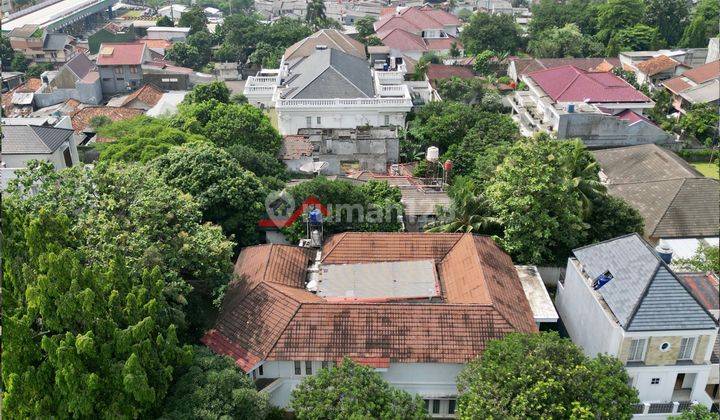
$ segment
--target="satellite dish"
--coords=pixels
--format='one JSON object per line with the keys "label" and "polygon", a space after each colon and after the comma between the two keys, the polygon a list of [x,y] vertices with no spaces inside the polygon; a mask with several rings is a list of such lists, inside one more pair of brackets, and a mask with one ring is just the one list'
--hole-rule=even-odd
{"label": "satellite dish", "polygon": [[302,165],[299,168],[300,171],[306,173],[313,173],[318,174],[329,165],[327,161],[319,161],[315,162],[309,162]]}

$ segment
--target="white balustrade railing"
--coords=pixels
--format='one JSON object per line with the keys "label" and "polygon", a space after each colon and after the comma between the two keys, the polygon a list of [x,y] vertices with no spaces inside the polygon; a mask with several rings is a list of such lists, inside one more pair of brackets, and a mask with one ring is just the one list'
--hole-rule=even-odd
{"label": "white balustrade railing", "polygon": [[254,85],[256,86],[246,86],[244,89],[244,93],[257,93],[255,94],[267,93],[271,94],[275,91],[276,87],[277,86],[271,85],[264,85],[266,86],[260,85],[261,86]]}
{"label": "white balustrade railing", "polygon": [[367,98],[345,99],[282,99],[277,101],[277,107],[333,107],[356,106],[403,106],[412,107],[412,100],[408,97],[400,98]]}
{"label": "white balustrade railing", "polygon": [[249,76],[247,80],[247,85],[259,85],[263,86],[272,85],[278,85],[278,77],[274,76]]}

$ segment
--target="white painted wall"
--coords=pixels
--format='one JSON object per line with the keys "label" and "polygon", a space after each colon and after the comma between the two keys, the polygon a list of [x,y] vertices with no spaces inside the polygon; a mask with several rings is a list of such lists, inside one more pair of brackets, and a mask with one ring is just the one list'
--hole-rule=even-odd
{"label": "white painted wall", "polygon": [[[454,398],[457,394],[456,379],[458,374],[464,365],[460,364],[438,363],[391,363],[387,370],[379,370],[381,376],[393,386],[429,399]],[[294,361],[268,361],[263,364],[263,375],[259,375],[258,370],[254,369],[257,378],[280,378],[282,383],[271,387],[270,400],[272,404],[282,407],[288,407],[292,390],[306,377],[305,370],[305,361],[301,362],[302,375],[295,375]],[[312,374],[316,373],[322,368],[322,363],[318,361],[312,361]]]}
{"label": "white painted wall", "polygon": [[564,284],[558,282],[555,303],[558,312],[573,342],[581,347],[586,355],[593,357],[600,353],[606,353],[614,356],[618,355],[619,350],[622,339],[622,330],[608,315],[603,309],[595,297],[591,288],[584,280],[574,259],[568,259]]}
{"label": "white painted wall", "polygon": [[[368,125],[374,127],[378,127],[390,125],[405,126],[405,113],[410,111],[400,112],[380,108],[374,109],[355,109],[351,108],[331,109],[320,107],[313,107],[303,108],[297,107],[289,108],[277,107],[278,119],[278,129],[282,135],[296,134],[300,128],[355,128]],[[307,125],[307,117],[311,117],[311,125]],[[389,115],[389,125],[385,119],[385,115]],[[320,117],[320,123],[317,122],[317,117]]]}

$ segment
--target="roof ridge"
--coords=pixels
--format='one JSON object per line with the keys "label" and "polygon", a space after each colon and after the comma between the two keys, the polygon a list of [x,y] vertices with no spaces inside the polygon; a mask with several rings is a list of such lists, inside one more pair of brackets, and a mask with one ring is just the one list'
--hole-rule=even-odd
{"label": "roof ridge", "polygon": [[338,240],[335,243],[330,250],[322,255],[321,262],[325,260],[328,255],[330,255],[345,238],[348,232],[344,232],[336,234],[335,234],[330,237],[331,238],[337,235],[340,235]]}
{"label": "roof ridge", "polygon": [[29,125],[26,127],[30,128],[30,129],[35,137],[35,140],[42,144],[45,149],[46,153],[52,153],[52,151],[48,145],[47,145],[38,132],[38,128],[39,129],[44,127],[38,126],[33,126]]}
{"label": "roof ridge", "polygon": [[274,288],[273,289],[280,293],[284,296],[294,300],[297,304],[297,306],[288,320],[282,328],[275,338],[273,343],[270,347],[267,352],[262,355],[263,360],[267,360],[267,358],[273,351],[277,345],[281,337],[283,336],[289,325],[294,319],[297,314],[302,307],[304,303],[299,302],[291,297],[280,291]]}
{"label": "roof ridge", "polygon": [[[635,303],[633,308],[626,322],[622,327],[625,331],[629,328],[636,315],[637,311],[647,295],[650,286],[654,281],[659,270],[661,266],[660,262],[662,262],[661,259],[653,272],[638,299]],[[654,252],[650,251],[653,255],[657,256]]]}
{"label": "roof ridge", "polygon": [[577,71],[575,77],[569,82],[566,87],[555,96],[558,98],[560,98],[575,82],[580,76],[580,74],[577,70],[580,70],[575,67],[571,65],[567,66]]}
{"label": "roof ridge", "polygon": [[662,215],[658,221],[653,228],[653,235],[658,227],[663,221],[666,217],[671,207],[674,203],[679,193],[683,188],[688,179],[689,178],[683,178],[681,183],[676,190],[672,198],[669,203],[666,207]]}
{"label": "roof ridge", "polygon": [[273,252],[275,249],[275,244],[270,244],[270,249],[264,263],[263,273],[261,277],[261,283],[269,283],[266,279],[268,269],[270,265],[270,261],[272,257]]}
{"label": "roof ridge", "polygon": [[[350,80],[338,69],[334,66],[333,67],[332,60],[329,66],[329,67],[329,68],[333,70],[337,74],[345,80],[357,90],[360,94],[366,96],[364,97],[369,97],[366,93],[361,90],[357,85]],[[374,92],[374,88],[373,87],[373,93],[376,93]]]}
{"label": "roof ridge", "polygon": [[632,232],[623,235],[597,242],[582,246],[571,250],[572,253],[592,247],[603,244],[609,243],[619,239],[628,237],[633,236],[641,236],[636,232]]}

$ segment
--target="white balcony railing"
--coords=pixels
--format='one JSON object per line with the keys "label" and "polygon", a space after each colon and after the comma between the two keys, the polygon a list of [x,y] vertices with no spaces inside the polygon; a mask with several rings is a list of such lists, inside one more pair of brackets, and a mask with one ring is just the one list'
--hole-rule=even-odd
{"label": "white balcony railing", "polygon": [[247,86],[243,89],[246,94],[249,93],[262,94],[267,93],[272,94],[276,88],[276,86],[265,86],[259,85],[261,86]]}
{"label": "white balcony railing", "polygon": [[412,107],[412,100],[408,97],[400,98],[367,98],[345,99],[279,99],[276,104],[278,108],[282,107],[289,108],[316,107],[354,107],[377,106],[393,106]]}
{"label": "white balcony railing", "polygon": [[248,85],[262,86],[277,85],[279,84],[279,76],[249,76],[246,83]]}
{"label": "white balcony railing", "polygon": [[383,85],[395,85],[402,84],[404,80],[404,76],[403,73],[395,71],[376,71],[375,74],[376,82]]}
{"label": "white balcony railing", "polygon": [[381,96],[405,96],[408,94],[408,90],[406,86],[402,85],[380,85],[378,92]]}

